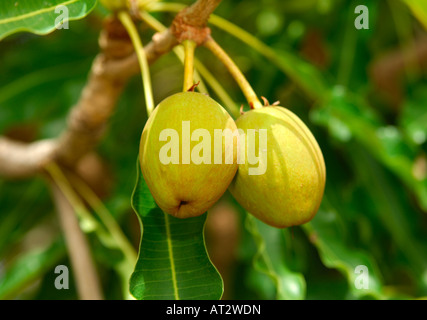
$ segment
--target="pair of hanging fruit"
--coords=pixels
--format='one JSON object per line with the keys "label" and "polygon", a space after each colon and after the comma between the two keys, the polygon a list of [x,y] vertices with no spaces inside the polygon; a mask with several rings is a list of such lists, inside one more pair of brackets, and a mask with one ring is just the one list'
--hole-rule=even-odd
{"label": "pair of hanging fruit", "polygon": [[[322,200],[326,176],[324,160],[320,148],[307,126],[293,113],[287,109],[279,106],[264,106],[245,113],[235,122],[222,106],[206,95],[194,92],[183,92],[172,95],[164,100],[156,107],[146,123],[141,139],[139,160],[144,178],[157,204],[163,211],[179,218],[187,218],[204,214],[223,194],[228,189],[244,209],[262,221],[274,227],[282,228],[302,224],[311,220],[316,213]],[[251,148],[255,150],[256,164],[249,158]],[[229,135],[228,140],[224,132],[238,132],[243,134]],[[256,173],[256,168],[265,168]],[[254,138],[248,133],[254,132]],[[264,132],[266,139],[261,139]]]}

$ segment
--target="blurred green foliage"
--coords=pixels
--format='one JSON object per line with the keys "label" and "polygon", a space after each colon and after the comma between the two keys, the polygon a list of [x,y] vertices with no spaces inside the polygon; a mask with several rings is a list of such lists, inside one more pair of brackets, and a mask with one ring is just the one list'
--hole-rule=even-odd
{"label": "blurred green foliage", "polygon": [[[212,27],[212,34],[242,69],[259,96],[265,96],[272,102],[277,100],[297,114],[312,130],[324,154],[327,171],[327,181],[324,200],[317,216],[307,225],[283,230],[273,229],[248,216],[233,200],[229,202],[238,209],[241,234],[228,298],[237,299],[407,299],[427,297],[427,58],[423,51],[427,42],[426,31],[403,1],[285,0],[224,0],[215,13],[239,26],[269,46],[268,50],[260,46],[255,49],[243,44],[219,28]],[[27,34],[14,35],[0,41],[0,62],[3,70],[0,79],[0,133],[23,137],[28,140],[58,136],[64,126],[67,113],[80,95],[92,60],[98,52],[97,39],[105,11],[98,8],[84,20],[70,22],[70,30],[60,30],[43,37]],[[75,290],[59,292],[53,288],[54,267],[59,264],[69,264],[48,190],[41,178],[22,181],[0,180],[0,298],[69,299],[76,298]],[[141,131],[147,118],[139,76],[130,81],[121,99],[107,134],[97,150],[108,166],[113,184],[103,201],[136,246],[139,242],[139,230],[130,200],[136,177],[135,164]],[[167,54],[151,67],[155,103],[181,89],[182,66],[173,54]],[[103,247],[94,235],[89,236],[100,273],[106,298],[123,299],[117,273],[112,262],[118,253]],[[244,103],[244,97],[223,66],[203,47],[195,53],[221,83],[238,106]],[[360,3],[369,7],[369,30],[356,30],[354,9]],[[355,267],[364,264],[369,270],[369,290],[357,289]],[[173,14],[156,12],[154,16],[168,25]],[[147,43],[153,33],[145,26],[141,27],[143,43]],[[427,16],[418,10],[417,18]],[[29,262],[35,265],[28,274]]]}

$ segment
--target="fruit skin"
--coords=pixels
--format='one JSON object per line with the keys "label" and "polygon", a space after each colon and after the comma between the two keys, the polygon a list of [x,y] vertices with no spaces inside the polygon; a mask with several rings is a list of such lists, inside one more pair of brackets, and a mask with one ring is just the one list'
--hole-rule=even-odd
{"label": "fruit skin", "polygon": [[[165,212],[179,218],[188,218],[203,214],[223,195],[238,169],[237,158],[238,137],[231,142],[226,144],[224,138],[222,142],[223,154],[222,164],[214,164],[214,129],[223,129],[237,130],[234,120],[230,116],[217,102],[204,94],[192,92],[181,92],[173,95],[165,99],[156,107],[146,123],[141,137],[139,159],[144,178],[158,206]],[[190,121],[191,132],[200,128],[208,130],[211,138],[211,164],[196,164],[190,160],[189,164],[182,164],[182,121]],[[160,132],[164,129],[175,129],[179,135],[179,164],[163,164],[159,158],[160,149],[168,142],[159,141]],[[230,147],[233,143],[233,160],[231,164],[226,164],[224,159],[225,149]],[[200,142],[198,141],[191,141],[190,150]]]}
{"label": "fruit skin", "polygon": [[237,127],[246,133],[248,129],[267,129],[267,167],[265,173],[261,175],[248,175],[248,168],[252,167],[246,161],[239,165],[238,172],[230,185],[229,190],[242,207],[262,221],[274,227],[281,228],[302,224],[311,220],[318,210],[323,196],[326,177],[326,171],[322,153],[314,137],[307,127],[297,116],[287,109],[276,106],[267,106],[262,108],[251,110],[243,115],[236,121]]}

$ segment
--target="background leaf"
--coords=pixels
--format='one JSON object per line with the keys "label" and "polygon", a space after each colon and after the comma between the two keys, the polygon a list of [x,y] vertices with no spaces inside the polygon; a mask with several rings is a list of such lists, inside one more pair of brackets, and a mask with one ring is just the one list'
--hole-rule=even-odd
{"label": "background leaf", "polygon": [[[348,286],[352,295],[357,298],[364,297],[370,295],[378,299],[384,298],[382,291],[382,282],[378,267],[367,252],[354,248],[349,248],[349,245],[345,243],[345,239],[340,231],[340,222],[339,213],[332,209],[326,211],[321,209],[314,220],[310,223],[304,225],[304,229],[307,233],[312,242],[317,248],[322,261],[327,267],[338,269],[347,278]],[[366,266],[369,271],[369,289],[358,289],[355,285],[355,280],[358,275],[355,272],[357,266],[360,265]]]}
{"label": "background leaf", "polygon": [[9,299],[15,295],[18,292],[30,284],[42,274],[54,266],[64,257],[66,252],[64,243],[61,238],[46,248],[38,249],[21,256],[12,265],[8,267],[6,271],[3,275],[0,272],[0,300]]}
{"label": "background leaf", "polygon": [[[377,116],[370,107],[365,104],[363,100],[347,91],[343,88],[338,86],[332,89],[330,96],[321,103],[320,108],[315,110],[312,115],[312,119],[319,124],[326,126],[332,135],[343,142],[346,142],[352,138],[366,148],[386,167],[393,172],[406,184],[414,191],[422,207],[427,211],[427,178],[419,179],[413,175],[413,164],[417,153],[413,145],[409,141],[408,137],[403,135],[401,129],[395,126],[386,124],[384,120]],[[420,117],[425,117],[425,113],[417,115]]]}
{"label": "background leaf", "polygon": [[283,242],[284,238],[282,234],[283,230],[271,227],[263,223],[246,212],[246,221],[245,226],[254,239],[257,249],[253,258],[253,262],[255,269],[267,275],[273,281],[276,292],[276,299],[281,300],[293,300],[305,298],[305,279],[301,273],[291,271],[286,262],[285,249]]}
{"label": "background leaf", "polygon": [[427,3],[426,1],[412,0],[403,0],[404,3],[410,8],[414,15],[424,26],[427,30]]}

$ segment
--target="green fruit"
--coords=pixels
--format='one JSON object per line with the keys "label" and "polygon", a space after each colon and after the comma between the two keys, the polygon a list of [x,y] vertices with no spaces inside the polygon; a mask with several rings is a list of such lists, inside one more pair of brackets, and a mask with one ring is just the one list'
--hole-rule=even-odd
{"label": "green fruit", "polygon": [[269,106],[252,110],[240,117],[236,122],[238,128],[243,130],[245,134],[246,150],[248,146],[248,129],[256,129],[257,138],[261,137],[261,129],[266,129],[267,145],[258,149],[261,139],[255,139],[257,145],[255,149],[260,160],[259,165],[266,165],[265,173],[257,175],[249,175],[250,169],[256,166],[248,163],[248,149],[245,154],[245,161],[240,161],[238,172],[230,185],[229,190],[242,207],[262,221],[274,227],[282,228],[302,224],[311,220],[318,210],[323,196],[326,174],[324,160],[320,149],[314,137],[304,123],[292,112],[282,107]]}
{"label": "green fruit", "polygon": [[209,97],[203,94],[192,92],[184,92],[175,94],[165,99],[156,107],[145,125],[141,138],[139,159],[144,178],[158,206],[165,212],[179,218],[186,218],[201,215],[219,199],[227,189],[237,170],[237,151],[238,137],[226,139],[221,136],[218,139],[218,133],[226,129],[237,132],[237,128],[232,118],[219,104]]}

